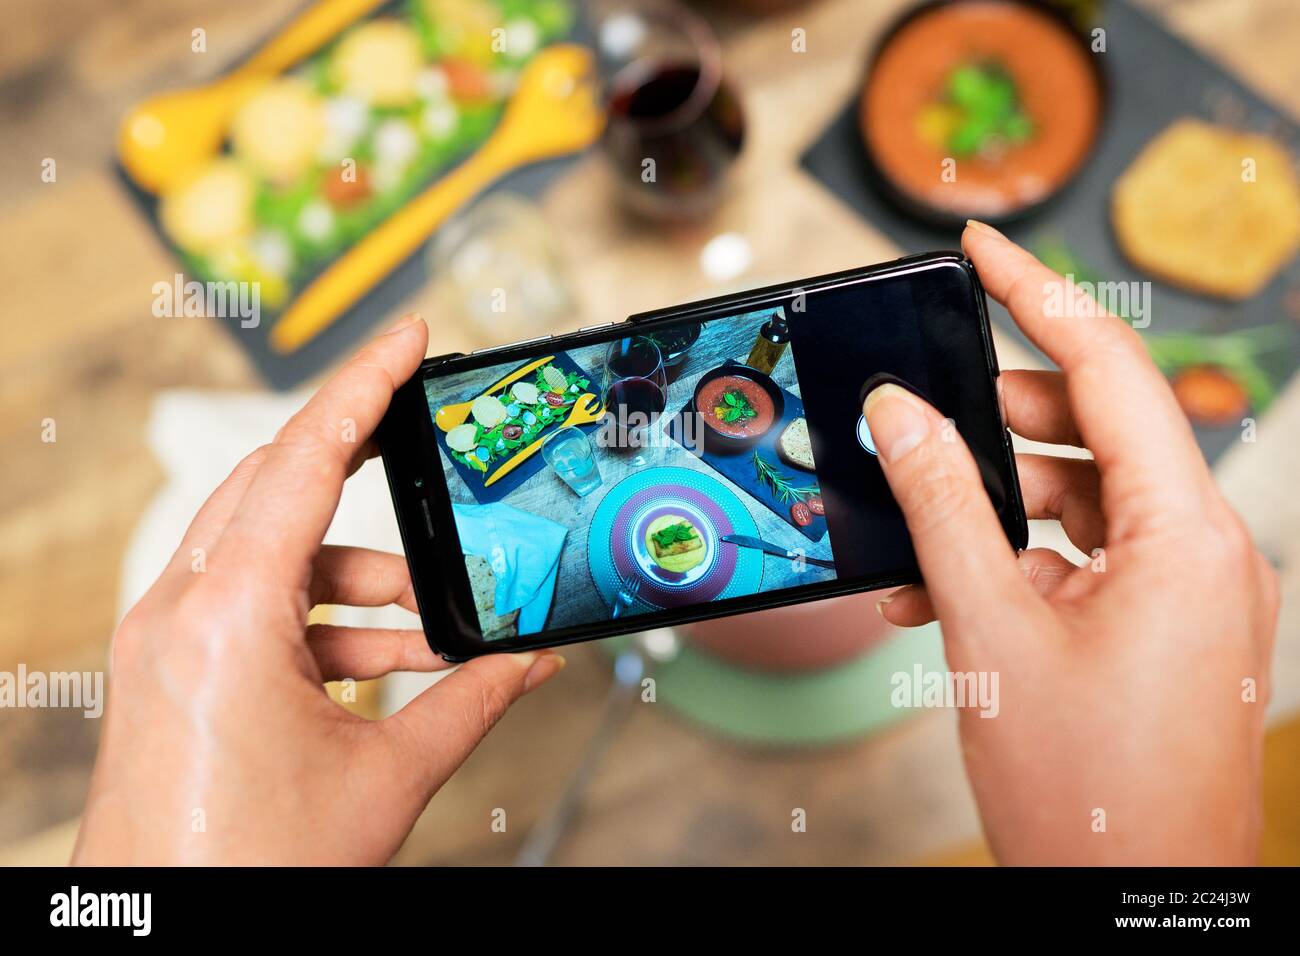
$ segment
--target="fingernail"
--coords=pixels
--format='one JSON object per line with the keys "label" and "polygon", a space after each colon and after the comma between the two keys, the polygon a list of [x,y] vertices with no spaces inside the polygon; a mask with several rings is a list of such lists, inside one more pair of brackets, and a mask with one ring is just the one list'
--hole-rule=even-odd
{"label": "fingernail", "polygon": [[524,680],[524,693],[528,693],[548,681],[562,670],[568,661],[562,656],[555,653],[546,653],[530,666]]}
{"label": "fingernail", "polygon": [[978,232],[1000,239],[1004,241],[1009,241],[1006,236],[992,226],[977,220],[972,219],[967,219],[966,226]]}
{"label": "fingernail", "polygon": [[908,391],[892,383],[887,383],[872,390],[865,399],[863,411],[876,447],[886,464],[894,464],[919,445],[929,431],[929,420],[916,398]]}
{"label": "fingernail", "polygon": [[388,329],[385,334],[393,334],[407,328],[422,319],[418,313],[409,313],[401,318],[398,322]]}
{"label": "fingernail", "polygon": [[882,617],[884,617],[883,608],[894,600],[893,595],[877,600],[875,607],[878,613]]}

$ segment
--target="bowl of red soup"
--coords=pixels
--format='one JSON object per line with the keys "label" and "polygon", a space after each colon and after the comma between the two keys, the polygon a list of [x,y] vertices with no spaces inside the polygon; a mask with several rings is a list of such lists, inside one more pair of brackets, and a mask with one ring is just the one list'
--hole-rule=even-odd
{"label": "bowl of red soup", "polygon": [[912,216],[942,226],[960,226],[970,217],[997,223],[1019,219],[1042,207],[1073,180],[1090,157],[1101,133],[1108,94],[1100,56],[1092,53],[1087,41],[1055,8],[1030,0],[932,0],[908,9],[885,34],[869,65],[859,106],[859,123],[870,177],[888,198]]}
{"label": "bowl of red soup", "polygon": [[706,446],[721,451],[739,451],[751,446],[772,429],[784,414],[784,397],[782,391],[768,375],[747,366],[725,365],[704,374],[696,385],[693,402],[695,411],[704,424],[704,438]]}

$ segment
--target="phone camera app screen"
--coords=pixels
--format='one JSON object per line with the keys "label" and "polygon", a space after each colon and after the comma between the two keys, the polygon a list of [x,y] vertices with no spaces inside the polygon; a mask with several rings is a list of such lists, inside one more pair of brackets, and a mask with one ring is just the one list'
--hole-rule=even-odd
{"label": "phone camera app screen", "polygon": [[[643,333],[514,362],[425,378],[425,392],[481,633],[489,641],[572,628],[610,620],[905,569],[914,561],[904,525],[883,477],[857,394],[866,378],[882,370],[905,378],[924,394],[950,391],[933,382],[935,342],[920,328],[910,280],[866,282],[791,298],[759,311],[655,326]],[[961,330],[962,339],[979,343],[978,328]]]}

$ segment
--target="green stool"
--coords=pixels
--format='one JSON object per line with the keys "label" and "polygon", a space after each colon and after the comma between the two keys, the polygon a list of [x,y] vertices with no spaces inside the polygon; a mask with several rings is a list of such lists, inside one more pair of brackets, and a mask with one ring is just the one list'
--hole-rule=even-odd
{"label": "green stool", "polygon": [[[898,630],[862,656],[838,666],[802,673],[775,673],[741,668],[683,641],[677,657],[654,666],[656,700],[720,735],[747,743],[780,746],[825,745],[868,734],[913,714],[912,708],[897,708],[891,704],[892,678],[899,670],[911,674],[918,663],[925,672],[946,670],[941,633],[937,623],[918,628]],[[623,636],[603,643],[614,654],[627,649],[633,637]]]}

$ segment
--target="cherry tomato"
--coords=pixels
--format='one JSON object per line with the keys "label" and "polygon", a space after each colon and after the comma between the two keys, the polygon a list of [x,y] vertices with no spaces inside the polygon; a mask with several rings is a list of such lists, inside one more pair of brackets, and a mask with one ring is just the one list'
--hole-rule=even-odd
{"label": "cherry tomato", "polygon": [[1173,380],[1172,387],[1179,404],[1193,422],[1210,426],[1225,426],[1237,423],[1249,410],[1249,398],[1239,383],[1216,367],[1202,366],[1187,369],[1179,373]]}
{"label": "cherry tomato", "polygon": [[554,392],[546,392],[543,397],[544,401],[549,405],[553,407],[560,407],[566,403],[565,396]]}
{"label": "cherry tomato", "polygon": [[449,58],[442,61],[439,65],[447,77],[450,93],[454,99],[462,101],[479,101],[492,99],[492,92],[490,79],[486,72],[471,62],[459,59]]}
{"label": "cherry tomato", "polygon": [[823,500],[820,495],[812,495],[805,502],[812,514],[820,516],[825,514],[825,510]]}
{"label": "cherry tomato", "polygon": [[791,507],[790,511],[792,519],[797,526],[806,527],[812,523],[813,518],[812,513],[808,505],[803,502],[795,502]]}
{"label": "cherry tomato", "polygon": [[364,167],[358,166],[345,178],[345,170],[341,167],[325,174],[322,185],[325,198],[336,207],[345,208],[368,198],[372,192],[368,175]]}
{"label": "cherry tomato", "polygon": [[522,426],[512,424],[504,426],[502,432],[502,437],[507,440],[516,440],[523,434],[523,430]]}

